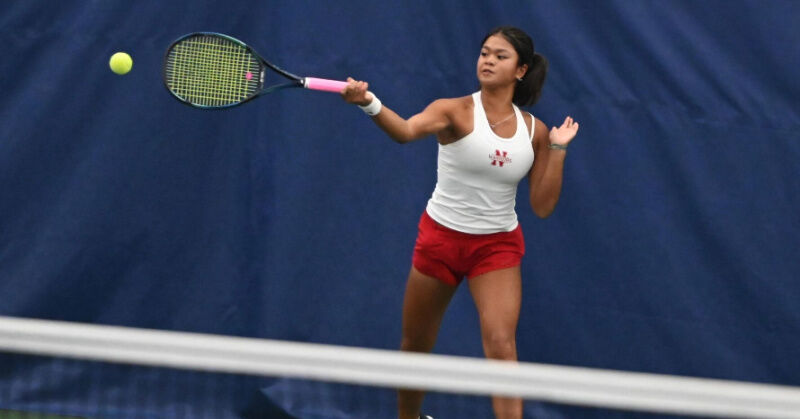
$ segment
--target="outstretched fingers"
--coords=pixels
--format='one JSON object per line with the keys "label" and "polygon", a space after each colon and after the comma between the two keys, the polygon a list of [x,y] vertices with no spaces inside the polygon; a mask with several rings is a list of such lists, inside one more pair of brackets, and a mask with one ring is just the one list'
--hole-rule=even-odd
{"label": "outstretched fingers", "polygon": [[550,140],[552,144],[566,145],[576,136],[579,126],[579,125],[571,116],[567,116],[561,126],[552,128],[550,132]]}
{"label": "outstretched fingers", "polygon": [[563,128],[571,128],[575,127],[576,128],[578,127],[578,123],[574,121],[574,120],[571,116],[567,116],[561,126]]}

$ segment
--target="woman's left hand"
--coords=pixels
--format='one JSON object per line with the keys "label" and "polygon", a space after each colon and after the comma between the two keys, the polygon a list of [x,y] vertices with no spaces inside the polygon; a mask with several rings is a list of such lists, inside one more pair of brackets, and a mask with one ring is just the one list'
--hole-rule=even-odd
{"label": "woman's left hand", "polygon": [[576,136],[579,126],[580,125],[569,116],[567,116],[560,127],[553,127],[550,132],[549,137],[550,143],[553,144],[565,146]]}

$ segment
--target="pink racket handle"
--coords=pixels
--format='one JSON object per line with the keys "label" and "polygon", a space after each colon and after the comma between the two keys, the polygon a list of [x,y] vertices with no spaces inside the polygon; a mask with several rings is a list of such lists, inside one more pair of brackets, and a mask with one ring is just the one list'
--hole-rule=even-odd
{"label": "pink racket handle", "polygon": [[325,79],[309,77],[304,78],[304,87],[310,89],[331,92],[338,93],[342,91],[348,84],[348,82]]}

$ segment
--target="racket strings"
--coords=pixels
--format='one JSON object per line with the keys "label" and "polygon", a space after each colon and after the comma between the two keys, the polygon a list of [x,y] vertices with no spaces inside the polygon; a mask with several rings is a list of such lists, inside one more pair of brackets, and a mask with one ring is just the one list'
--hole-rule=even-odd
{"label": "racket strings", "polygon": [[218,39],[214,39],[210,42],[203,42],[187,43],[186,47],[188,51],[187,58],[198,65],[197,72],[191,73],[196,77],[187,85],[192,87],[192,92],[196,95],[212,99],[223,100],[227,98],[235,100],[244,96],[247,87],[246,83],[242,81],[245,76],[244,66],[246,54],[244,48],[236,46],[225,45]]}
{"label": "racket strings", "polygon": [[165,74],[168,87],[174,94],[191,103],[199,106],[218,107],[236,104],[253,96],[259,90],[261,67],[259,61],[243,46],[224,38],[205,35],[188,38],[176,43],[168,54]]}
{"label": "racket strings", "polygon": [[[217,106],[242,100],[247,97],[248,88],[246,74],[246,49],[235,46],[225,45],[219,40],[211,40],[211,42],[200,42],[186,43],[184,52],[180,47],[177,57],[182,57],[192,61],[188,63],[184,61],[179,62],[177,68],[184,71],[178,73],[182,78],[179,83],[190,96],[194,97],[199,104]],[[195,64],[194,68],[186,64]]]}

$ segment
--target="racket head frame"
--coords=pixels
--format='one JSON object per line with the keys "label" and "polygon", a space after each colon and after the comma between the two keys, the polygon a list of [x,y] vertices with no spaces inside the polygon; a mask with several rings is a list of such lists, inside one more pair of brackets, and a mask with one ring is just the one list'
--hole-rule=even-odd
{"label": "racket head frame", "polygon": [[[165,86],[172,96],[183,104],[202,109],[225,109],[241,105],[264,94],[287,88],[302,88],[306,85],[304,78],[291,73],[269,62],[260,55],[251,47],[245,43],[231,36],[215,32],[194,32],[183,35],[172,42],[165,52],[162,70],[162,78]],[[170,85],[169,66],[170,56],[177,46],[192,38],[207,37],[218,38],[236,44],[241,47],[258,62],[257,85],[253,93],[240,100],[220,105],[201,104],[194,102],[183,96]],[[267,68],[289,80],[288,82],[268,86],[264,85]]]}

